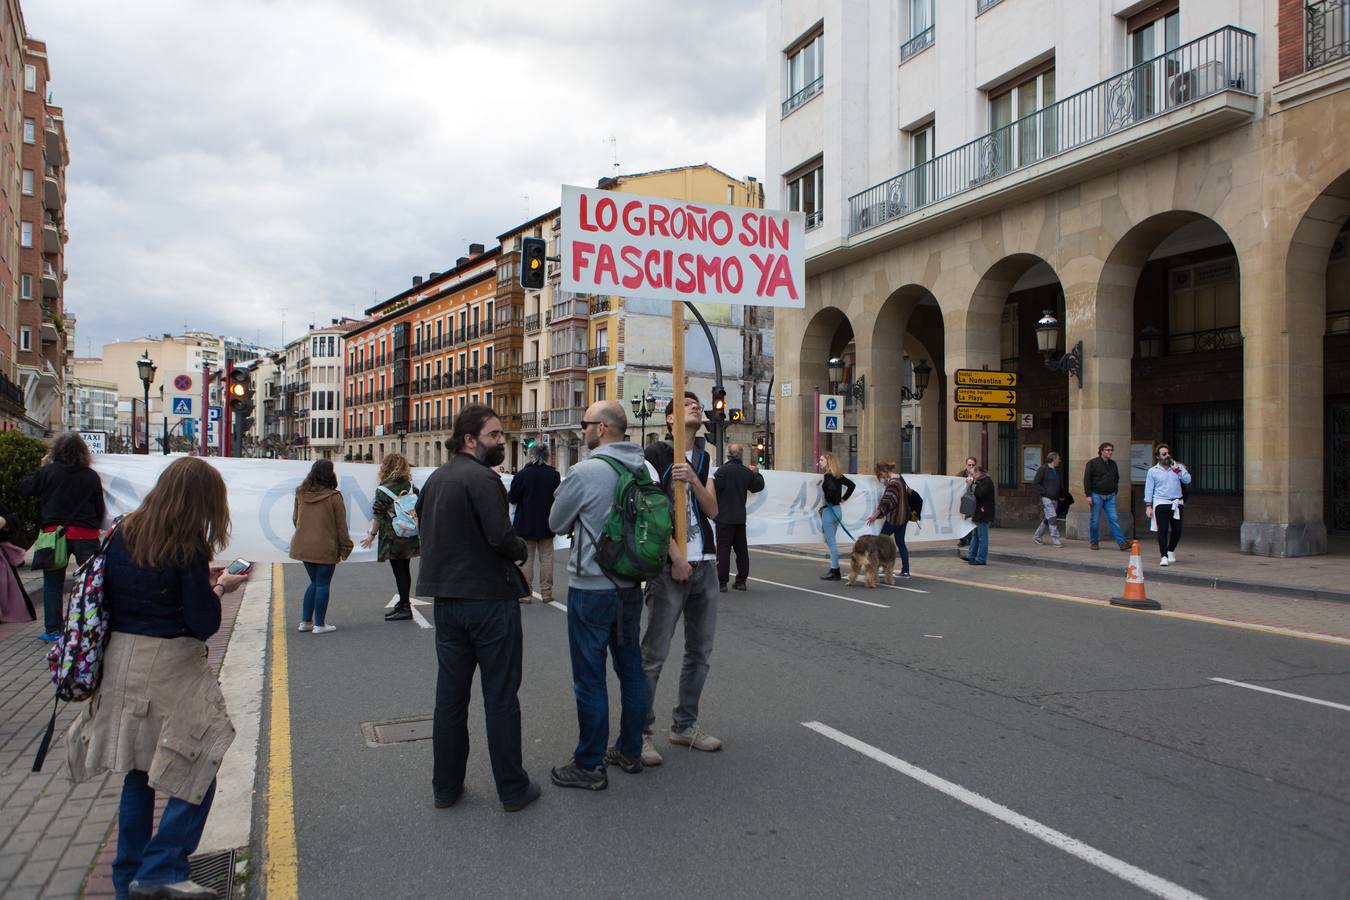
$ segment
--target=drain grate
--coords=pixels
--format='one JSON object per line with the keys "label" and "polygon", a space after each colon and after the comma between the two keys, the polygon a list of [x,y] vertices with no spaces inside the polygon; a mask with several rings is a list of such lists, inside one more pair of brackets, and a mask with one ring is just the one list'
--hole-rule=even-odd
{"label": "drain grate", "polygon": [[432,739],[432,717],[423,715],[398,719],[362,723],[361,728],[367,747],[377,747]]}
{"label": "drain grate", "polygon": [[196,883],[214,890],[222,897],[229,899],[232,895],[236,850],[228,850],[194,856],[189,859],[190,870],[189,879]]}

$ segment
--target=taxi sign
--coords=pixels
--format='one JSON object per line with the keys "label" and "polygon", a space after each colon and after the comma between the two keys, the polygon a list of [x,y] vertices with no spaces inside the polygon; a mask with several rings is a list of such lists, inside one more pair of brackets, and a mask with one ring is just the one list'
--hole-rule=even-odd
{"label": "taxi sign", "polygon": [[998,389],[957,387],[954,392],[955,403],[962,404],[1000,405],[1015,406],[1017,401],[1017,391],[1008,389]]}
{"label": "taxi sign", "polygon": [[958,406],[953,409],[955,422],[986,422],[1009,423],[1016,421],[1017,415],[1015,408],[1011,407],[982,407]]}
{"label": "taxi sign", "polygon": [[958,369],[955,373],[955,384],[959,386],[1004,387],[1015,387],[1018,382],[1017,373],[1001,371],[965,369]]}

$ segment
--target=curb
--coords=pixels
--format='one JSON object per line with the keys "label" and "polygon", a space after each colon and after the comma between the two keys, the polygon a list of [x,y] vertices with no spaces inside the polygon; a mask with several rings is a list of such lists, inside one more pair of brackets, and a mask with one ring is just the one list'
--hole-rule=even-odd
{"label": "curb", "polygon": [[[1267,582],[1240,581],[1236,579],[1168,572],[1153,570],[1147,575],[1149,580],[1163,583],[1234,591],[1300,599],[1309,599],[1350,604],[1350,592]],[[1013,564],[1105,575],[1120,575],[1122,568],[1102,564],[1063,559],[1049,559],[1030,555],[990,549],[990,560]],[[797,545],[763,545],[760,549],[773,550],[819,559],[828,559],[827,553]],[[910,548],[911,557],[951,557],[950,549],[922,549]]]}

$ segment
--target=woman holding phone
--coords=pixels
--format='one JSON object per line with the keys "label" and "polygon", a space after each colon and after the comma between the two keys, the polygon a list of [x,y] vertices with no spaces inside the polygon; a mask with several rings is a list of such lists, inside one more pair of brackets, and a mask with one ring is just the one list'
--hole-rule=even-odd
{"label": "woman holding phone", "polygon": [[420,554],[420,541],[418,535],[402,536],[395,531],[394,520],[397,514],[395,503],[400,496],[419,493],[412,482],[409,463],[402,454],[392,453],[385,457],[380,466],[378,478],[379,482],[373,504],[371,531],[360,541],[362,548],[369,548],[378,536],[378,562],[388,562],[393,572],[399,601],[383,618],[387,621],[399,621],[412,619],[410,602],[411,580],[411,561]]}
{"label": "woman holding phone", "polygon": [[314,463],[308,475],[295,492],[293,519],[295,530],[290,546],[289,558],[303,562],[310,581],[304,596],[299,631],[323,634],[337,630],[326,618],[332,577],[338,563],[349,556],[354,546],[347,524],[347,514],[331,460],[321,459]]}
{"label": "woman holding phone", "polygon": [[1165,443],[1160,443],[1155,450],[1156,464],[1148,470],[1145,487],[1145,513],[1154,523],[1152,527],[1156,530],[1161,557],[1159,565],[1165,568],[1176,561],[1176,551],[1181,532],[1181,513],[1184,502],[1183,486],[1191,483],[1191,475],[1185,466],[1171,456],[1170,447]]}
{"label": "woman holding phone", "polygon": [[823,473],[822,485],[823,505],[821,512],[822,531],[829,551],[830,569],[825,575],[820,576],[821,580],[834,581],[841,580],[837,542],[837,530],[842,523],[841,504],[847,501],[857,487],[842,471],[836,455],[832,452],[825,452],[819,457],[818,466]]}
{"label": "woman holding phone", "polygon": [[[195,851],[211,808],[217,769],[235,735],[214,673],[209,668],[205,642],[221,628],[221,597],[239,588],[248,577],[210,566],[212,558],[228,543],[230,523],[225,482],[213,466],[198,458],[181,458],[166,467],[140,507],[117,524],[107,543],[103,587],[109,630],[99,689],[72,725],[66,736],[67,763],[76,783],[109,771],[125,773],[118,817],[117,851],[112,868],[117,897],[216,897],[216,892],[189,881],[189,856]],[[157,829],[153,829],[156,791],[169,795]]]}

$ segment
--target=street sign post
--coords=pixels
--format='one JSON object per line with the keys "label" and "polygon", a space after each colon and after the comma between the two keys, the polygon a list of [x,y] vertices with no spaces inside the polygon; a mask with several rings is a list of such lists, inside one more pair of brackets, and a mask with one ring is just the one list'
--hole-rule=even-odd
{"label": "street sign post", "polygon": [[991,387],[1000,387],[1007,388],[1016,387],[1018,380],[1017,373],[1013,372],[986,370],[959,369],[954,373],[955,385],[960,386]]}
{"label": "street sign post", "polygon": [[992,407],[958,406],[954,408],[954,421],[959,422],[972,422],[987,423],[991,422],[1004,423],[1010,423],[1017,420],[1017,414],[1015,408],[1009,407]]}
{"label": "street sign post", "polygon": [[954,399],[957,404],[991,405],[1000,406],[1015,406],[1017,402],[1017,391],[1008,389],[996,389],[957,387],[954,392]]}
{"label": "street sign post", "polygon": [[843,433],[843,424],[844,395],[822,394],[820,398],[819,429],[821,433]]}

